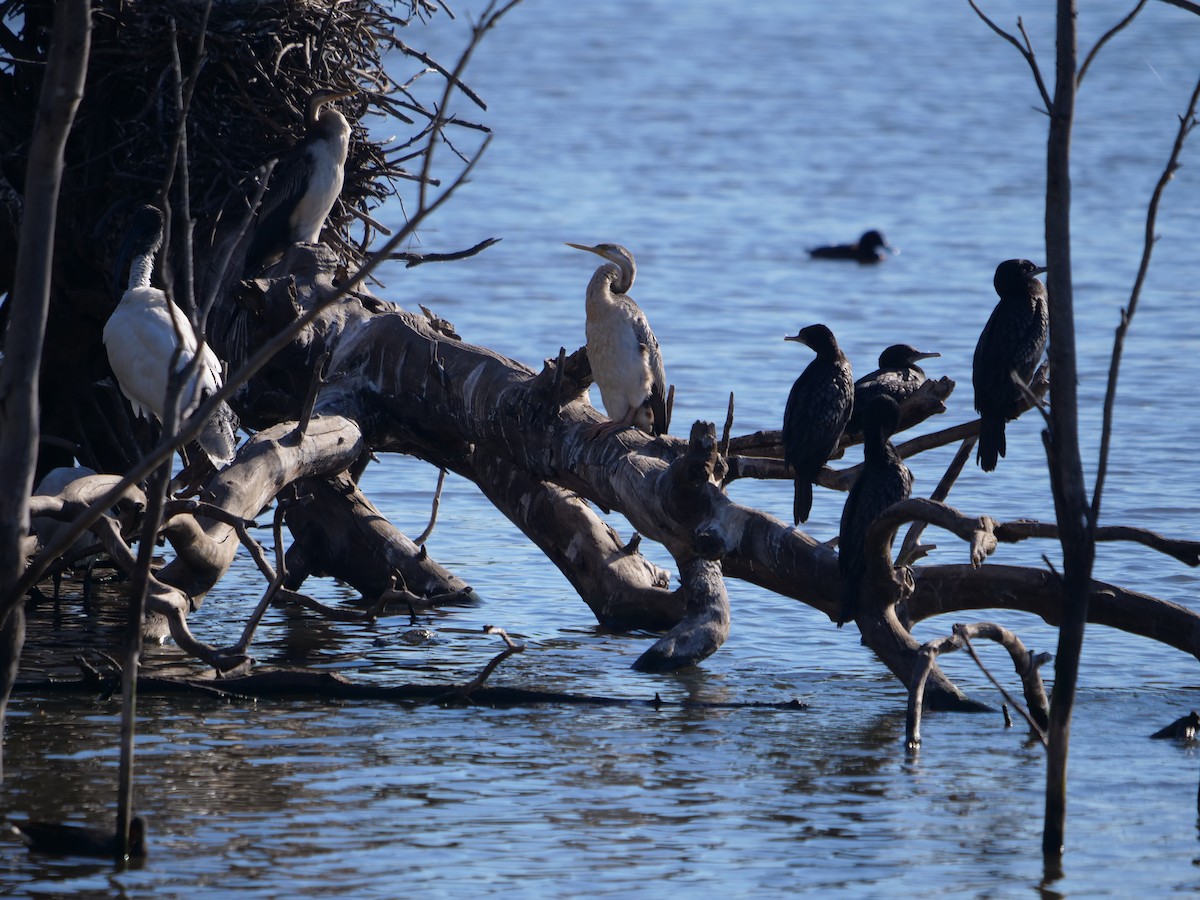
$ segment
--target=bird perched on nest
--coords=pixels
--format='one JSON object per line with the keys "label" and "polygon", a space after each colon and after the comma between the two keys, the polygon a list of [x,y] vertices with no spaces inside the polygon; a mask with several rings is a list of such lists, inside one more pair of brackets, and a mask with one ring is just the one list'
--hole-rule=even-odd
{"label": "bird perched on nest", "polygon": [[810,248],[808,252],[812,258],[850,260],[865,264],[877,263],[886,260],[892,249],[880,232],[876,230],[871,230],[864,233],[856,243],[850,244],[832,245]]}
{"label": "bird perched on nest", "polygon": [[793,384],[785,406],[782,434],[785,461],[794,469],[794,524],[806,522],[812,506],[812,484],[836,448],[851,413],[854,394],[853,377],[850,363],[839,347],[830,329],[821,323],[802,328],[798,334],[784,339],[805,344],[817,354]]}
{"label": "bird perched on nest", "polygon": [[[196,331],[187,316],[157,288],[151,286],[152,272],[163,235],[163,215],[156,207],[144,206],[134,214],[121,259],[133,254],[126,290],[103,330],[103,339],[110,365],[121,389],[138,415],[163,420],[165,416],[169,369],[178,350],[176,372],[182,372],[192,361],[200,347]],[[222,402],[205,424],[197,442],[217,469],[233,460],[237,443],[238,417]],[[184,419],[223,384],[220,362],[206,342],[199,351],[199,366],[180,390],[180,416]]]}
{"label": "bird perched on nest", "polygon": [[856,435],[862,432],[861,419],[867,405],[873,397],[883,394],[890,396],[899,404],[915,393],[926,380],[926,375],[917,362],[923,359],[939,357],[939,352],[922,352],[908,344],[894,344],[883,350],[878,359],[879,368],[855,381],[854,407],[846,428],[847,434]]}
{"label": "bird perched on nest", "polygon": [[275,166],[260,206],[253,238],[246,258],[245,273],[253,275],[278,262],[292,245],[299,243],[317,243],[326,219],[342,190],[351,129],[345,115],[328,104],[353,95],[356,91],[321,89],[312,94],[308,102],[305,137]]}
{"label": "bird perched on nest", "polygon": [[994,287],[1000,298],[981,334],[974,353],[973,368],[974,404],[981,421],[976,460],[984,471],[995,470],[999,457],[1006,455],[1006,422],[1018,416],[1024,395],[1013,376],[1026,386],[1032,380],[1045,349],[1049,325],[1047,290],[1036,277],[1047,270],[1025,259],[1010,259],[999,264],[994,274]]}
{"label": "bird perched on nest", "polygon": [[630,251],[617,244],[606,243],[590,246],[568,242],[567,246],[599,255],[606,261],[597,268],[588,285],[586,293],[586,346],[593,377],[611,422],[596,429],[595,437],[604,437],[633,426],[655,435],[665,434],[669,426],[666,404],[667,383],[659,345],[642,310],[627,294],[636,276],[636,264]]}
{"label": "bird perched on nest", "polygon": [[910,497],[913,475],[896,452],[889,439],[899,423],[899,407],[891,396],[881,395],[871,400],[863,413],[864,447],[864,464],[850,491],[841,517],[838,547],[839,572],[842,578],[842,597],[837,626],[855,618],[861,582],[866,569],[864,545],[868,528],[887,508]]}
{"label": "bird perched on nest", "polygon": [[[88,826],[35,821],[10,821],[6,822],[11,833],[25,844],[31,853],[37,853],[112,858],[118,856],[120,843],[115,832]],[[128,856],[132,858],[146,857],[146,823],[141,817],[133,817],[129,823],[129,835]]]}

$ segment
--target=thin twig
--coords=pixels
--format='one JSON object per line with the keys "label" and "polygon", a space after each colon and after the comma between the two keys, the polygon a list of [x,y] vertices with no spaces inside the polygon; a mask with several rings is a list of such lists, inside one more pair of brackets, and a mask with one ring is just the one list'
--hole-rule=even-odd
{"label": "thin twig", "polygon": [[469,703],[471,693],[483,685],[500,663],[509,657],[525,650],[525,646],[514,642],[503,628],[486,624],[483,628],[484,633],[499,634],[506,644],[505,649],[495,656],[472,681],[431,699],[430,705],[444,705],[452,702]]}
{"label": "thin twig", "polygon": [[423,545],[428,539],[432,533],[435,526],[440,505],[440,500],[447,472],[444,467],[439,469],[439,475],[437,484],[432,502],[430,519],[428,524],[424,531],[413,541],[419,546]]}
{"label": "thin twig", "polygon": [[1048,737],[1042,727],[1038,725],[1031,715],[992,674],[982,662],[975,650],[966,629],[960,625],[955,625],[955,631],[962,639],[964,648],[985,676],[997,689],[1005,699],[1026,721],[1045,747]]}
{"label": "thin twig", "polygon": [[[929,498],[943,503],[946,499],[953,485],[963,470],[977,441],[977,436],[972,435],[965,438],[935,489]],[[897,557],[897,565],[909,565],[915,561],[914,552],[927,523],[923,521],[917,521],[911,525],[903,541]]]}
{"label": "thin twig", "polygon": [[391,260],[406,262],[406,268],[412,268],[425,263],[455,261],[472,257],[499,242],[501,238],[488,238],[467,249],[446,253],[420,253],[409,251],[396,252],[390,255]]}
{"label": "thin twig", "polygon": [[1120,322],[1116,330],[1103,409],[1101,440],[1095,486],[1092,499],[1091,524],[1093,529],[1098,521],[1102,495],[1108,466],[1116,392],[1125,338],[1132,319],[1136,312],[1141,293],[1148,271],[1153,246],[1156,239],[1154,234],[1158,208],[1166,187],[1180,165],[1179,159],[1188,136],[1197,124],[1196,113],[1200,97],[1200,81],[1198,81],[1192,93],[1187,111],[1181,118],[1171,153],[1152,195],[1147,213],[1142,256],[1127,308],[1122,310]]}
{"label": "thin twig", "polygon": [[1025,46],[1015,37],[998,26],[976,5],[975,0],[968,0],[969,4],[983,22],[998,35],[1012,44],[1022,55],[1030,67],[1047,112],[1052,108],[1052,100],[1043,79],[1028,37],[1021,20],[1018,18],[1018,27],[1025,41]]}
{"label": "thin twig", "polygon": [[1118,33],[1129,25],[1146,4],[1147,0],[1138,0],[1137,5],[1127,16],[1114,26],[1100,38],[1087,55],[1076,77],[1076,87],[1081,86],[1088,68],[1103,46]]}

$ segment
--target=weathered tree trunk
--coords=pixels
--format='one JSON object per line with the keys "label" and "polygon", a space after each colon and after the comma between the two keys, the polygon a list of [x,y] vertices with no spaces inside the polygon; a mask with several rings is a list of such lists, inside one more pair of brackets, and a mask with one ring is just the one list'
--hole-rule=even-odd
{"label": "weathered tree trunk", "polygon": [[1095,550],[1090,505],[1085,487],[1078,438],[1077,373],[1075,347],[1070,228],[1071,199],[1070,146],[1074,117],[1076,85],[1076,6],[1074,0],[1059,0],[1057,7],[1057,54],[1055,94],[1050,111],[1047,157],[1046,236],[1050,304],[1051,426],[1045,437],[1054,500],[1063,553],[1063,610],[1050,715],[1043,853],[1048,862],[1061,858],[1064,843],[1066,802],[1066,768],[1075,691],[1091,589],[1091,573]]}
{"label": "weathered tree trunk", "polygon": [[[29,528],[28,503],[32,488],[40,434],[38,418],[39,371],[50,298],[53,252],[65,147],[83,92],[89,54],[90,6],[86,0],[65,0],[57,5],[54,27],[30,148],[21,229],[5,344],[5,356],[0,371],[0,468],[5,477],[0,492],[0,596],[18,580],[25,568],[25,537]],[[24,613],[20,601],[0,605],[0,735],[2,740],[5,713],[24,639]]]}
{"label": "weathered tree trunk", "polygon": [[297,590],[310,574],[333,576],[348,583],[370,598],[377,598],[399,581],[415,594],[422,596],[460,595],[459,603],[475,602],[477,598],[466,583],[438,565],[419,547],[386,520],[344,471],[331,477],[306,479],[296,482],[298,493],[308,499],[289,507],[285,520],[295,541],[286,553],[288,578],[284,583],[289,590]]}

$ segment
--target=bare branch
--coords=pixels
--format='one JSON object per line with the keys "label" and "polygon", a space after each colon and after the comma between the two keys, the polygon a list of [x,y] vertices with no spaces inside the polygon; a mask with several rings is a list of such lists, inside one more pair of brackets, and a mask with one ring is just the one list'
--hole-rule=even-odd
{"label": "bare branch", "polygon": [[410,251],[395,252],[390,255],[390,259],[405,262],[408,269],[426,263],[437,262],[456,261],[472,257],[499,242],[501,238],[488,238],[467,249],[445,253],[418,253]]}
{"label": "bare branch", "polygon": [[1125,338],[1136,311],[1148,270],[1155,237],[1155,229],[1159,204],[1169,182],[1180,165],[1179,161],[1186,139],[1197,124],[1196,114],[1200,96],[1200,81],[1198,81],[1192,93],[1187,111],[1180,119],[1180,123],[1170,155],[1152,195],[1146,217],[1142,256],[1128,306],[1121,311],[1121,319],[1115,334],[1104,404],[1100,448],[1095,486],[1092,499],[1091,518],[1093,524],[1098,522],[1101,502],[1108,466],[1116,392]]}
{"label": "bare branch", "polygon": [[1102,47],[1118,33],[1130,24],[1146,4],[1147,0],[1139,0],[1136,6],[1127,16],[1114,26],[1099,39],[1087,56],[1076,77],[1076,87],[1081,86],[1089,66]]}
{"label": "bare branch", "polygon": [[436,523],[443,488],[445,481],[447,471],[444,467],[439,469],[439,474],[431,509],[431,513],[429,523],[422,533],[413,541],[419,546],[424,544],[428,539],[432,533]]}
{"label": "bare branch", "polygon": [[1183,9],[1196,15],[1200,15],[1200,5],[1192,0],[1161,0],[1170,5]]}
{"label": "bare branch", "polygon": [[[987,677],[1000,691],[1008,703],[1018,710],[1045,746],[1046,741],[1045,728],[1048,718],[1048,703],[1039,670],[1040,665],[1049,660],[1046,655],[1030,653],[1013,632],[991,623],[954,624],[952,635],[928,642],[919,651],[921,663],[910,689],[906,725],[906,746],[911,750],[917,749],[921,743],[920,725],[925,685],[938,654],[966,649]],[[1021,706],[981,663],[970,642],[972,637],[983,637],[1000,643],[1009,653],[1017,673],[1021,679],[1029,711]]]}
{"label": "bare branch", "polygon": [[1018,19],[1018,27],[1025,41],[1024,45],[1014,36],[1000,28],[976,5],[975,0],[968,0],[969,4],[979,17],[991,30],[1014,46],[1021,54],[1029,65],[1042,98],[1045,110],[1049,111],[1052,106],[1052,101],[1041,74],[1027,34],[1020,19]]}

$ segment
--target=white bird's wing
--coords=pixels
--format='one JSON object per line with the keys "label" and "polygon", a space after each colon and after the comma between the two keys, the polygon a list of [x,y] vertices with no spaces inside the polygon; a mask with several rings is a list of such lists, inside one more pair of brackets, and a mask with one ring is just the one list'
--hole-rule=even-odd
{"label": "white bird's wing", "polygon": [[162,419],[166,393],[168,365],[176,346],[176,337],[167,308],[166,298],[160,290],[150,287],[137,287],[126,292],[118,306],[105,325],[103,339],[111,367],[123,392],[140,415]]}
{"label": "white bird's wing", "polygon": [[[239,420],[228,404],[221,402],[206,423],[196,440],[217,469],[232,461],[236,451]],[[206,341],[200,351],[198,368],[189,382],[181,412],[182,417],[191,415],[200,404],[223,386],[223,375],[220,361]],[[179,369],[189,364],[195,355],[199,342],[189,320],[179,308],[170,303],[170,310],[183,341],[184,352],[180,354]]]}
{"label": "white bird's wing", "polygon": [[[151,287],[139,287],[128,290],[106,324],[103,337],[110,364],[121,388],[140,415],[152,414],[161,421],[165,407],[168,369],[177,347],[181,348],[175,370],[180,371],[190,363],[196,352],[198,342],[191,323],[180,309],[168,301],[162,291]],[[201,355],[201,365],[183,393],[180,413],[186,417],[209,394],[220,388],[222,380],[219,360],[206,344]]]}

